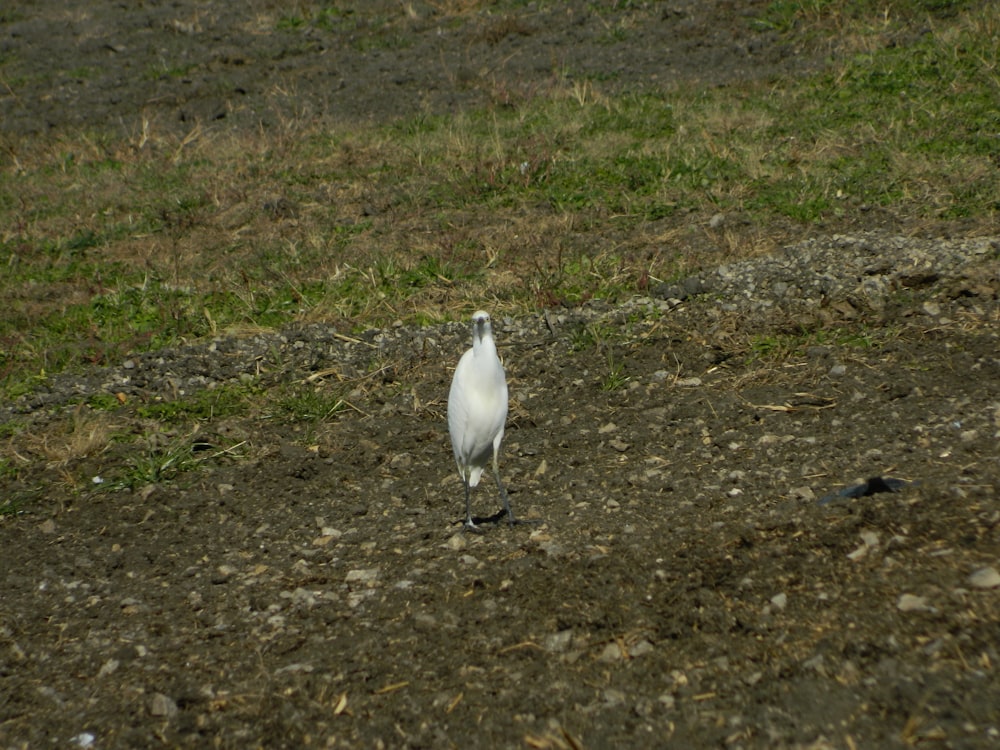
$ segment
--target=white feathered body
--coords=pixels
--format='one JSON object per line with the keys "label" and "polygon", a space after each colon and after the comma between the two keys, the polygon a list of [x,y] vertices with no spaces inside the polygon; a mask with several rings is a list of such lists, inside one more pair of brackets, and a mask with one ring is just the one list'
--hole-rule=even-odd
{"label": "white feathered body", "polygon": [[449,393],[448,406],[448,423],[455,458],[461,475],[467,479],[469,486],[473,487],[477,485],[484,470],[501,446],[508,409],[508,391],[504,370],[499,360],[487,316],[485,324],[474,331],[472,348],[464,353],[456,368]]}

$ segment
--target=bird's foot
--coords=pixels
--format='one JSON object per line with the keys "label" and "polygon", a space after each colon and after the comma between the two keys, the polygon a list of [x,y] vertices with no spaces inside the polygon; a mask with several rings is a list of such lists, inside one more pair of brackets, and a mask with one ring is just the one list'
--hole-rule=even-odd
{"label": "bird's foot", "polygon": [[463,525],[463,530],[469,532],[479,534],[485,533],[483,529],[482,529],[470,518],[465,521]]}
{"label": "bird's foot", "polygon": [[481,516],[475,516],[466,520],[466,526],[471,525],[478,528],[478,525],[483,524],[483,525],[487,524],[495,526],[497,525],[506,518],[506,511],[501,510],[490,516],[483,517]]}

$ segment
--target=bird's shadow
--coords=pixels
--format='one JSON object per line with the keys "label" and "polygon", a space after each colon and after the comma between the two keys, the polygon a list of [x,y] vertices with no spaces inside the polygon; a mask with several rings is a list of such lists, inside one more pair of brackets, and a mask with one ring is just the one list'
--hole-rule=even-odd
{"label": "bird's shadow", "polygon": [[475,516],[471,519],[475,525],[490,524],[496,525],[506,520],[506,511],[502,508],[494,514],[486,517]]}
{"label": "bird's shadow", "polygon": [[[469,530],[478,531],[480,526],[485,525],[497,526],[508,523],[507,512],[502,508],[494,514],[490,516],[473,516],[472,520],[474,527]],[[508,525],[528,525],[542,523],[541,519],[523,519],[515,517]],[[465,529],[470,529],[467,525]]]}

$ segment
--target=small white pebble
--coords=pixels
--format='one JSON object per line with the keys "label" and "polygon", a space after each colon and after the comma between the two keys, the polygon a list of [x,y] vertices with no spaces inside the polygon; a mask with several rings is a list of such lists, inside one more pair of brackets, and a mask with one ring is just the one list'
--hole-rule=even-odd
{"label": "small white pebble", "polygon": [[904,593],[898,598],[897,607],[901,612],[922,611],[926,611],[930,609],[927,602],[927,597],[915,595],[908,593]]}
{"label": "small white pebble", "polygon": [[1000,573],[994,567],[985,567],[977,570],[968,576],[968,581],[973,587],[988,589],[1000,587]]}

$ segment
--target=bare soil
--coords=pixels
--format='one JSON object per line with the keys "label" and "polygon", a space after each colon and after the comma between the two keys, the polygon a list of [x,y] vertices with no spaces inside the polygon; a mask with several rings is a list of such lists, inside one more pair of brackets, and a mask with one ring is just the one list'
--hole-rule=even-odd
{"label": "bare soil", "polygon": [[[198,471],[131,491],[70,491],[55,466],[0,481],[3,495],[29,497],[21,513],[0,517],[0,744],[4,747],[836,747],[991,747],[1000,742],[1000,580],[1000,379],[997,245],[984,244],[958,265],[909,269],[898,264],[908,241],[879,235],[828,244],[871,260],[850,282],[811,299],[801,277],[780,280],[766,265],[726,286],[696,279],[617,309],[600,305],[496,322],[513,398],[501,467],[516,511],[539,524],[464,534],[461,486],[450,454],[444,410],[451,369],[471,336],[465,325],[373,332],[352,342],[321,325],[253,341],[222,339],[88,373],[4,408],[2,419],[39,427],[67,412],[70,394],[129,390],[130,402],[229,380],[251,367],[269,383],[342,378],[357,385],[349,406],[324,422],[301,424],[278,415],[206,421],[191,449],[252,445],[252,461],[221,455]],[[801,48],[747,23],[764,2],[531,3],[508,13],[444,13],[446,5],[377,3],[334,24],[274,30],[288,3],[8,3],[0,13],[1,47],[38,81],[0,100],[1,130],[9,136],[46,137],[66,127],[131,128],[277,127],[282,117],[385,118],[462,107],[529,89],[558,71],[604,76],[612,87],[662,86],[679,77],[725,86],[745,76],[782,76],[817,65],[830,50]],[[109,477],[136,456],[114,448],[73,469]],[[901,490],[853,498],[838,492],[878,475],[905,480]],[[486,482],[473,494],[477,515],[495,513],[499,501]],[[820,280],[826,268],[799,271]]]}

